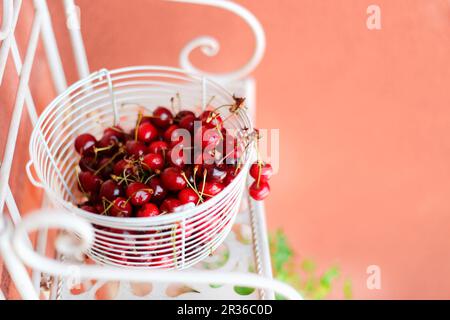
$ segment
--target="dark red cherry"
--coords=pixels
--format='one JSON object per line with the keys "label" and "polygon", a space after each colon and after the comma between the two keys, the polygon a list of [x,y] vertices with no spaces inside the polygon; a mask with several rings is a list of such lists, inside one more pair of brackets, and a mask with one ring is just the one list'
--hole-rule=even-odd
{"label": "dark red cherry", "polygon": [[199,197],[196,192],[193,189],[187,188],[182,190],[178,193],[178,198],[182,204],[192,203],[197,204]]}
{"label": "dark red cherry", "polygon": [[221,143],[222,136],[220,132],[217,128],[213,127],[210,127],[206,125],[202,125],[204,126],[199,127],[196,132],[195,135],[195,140],[197,144],[201,144],[202,148],[206,148],[207,147],[212,149],[219,145],[220,141]]}
{"label": "dark red cherry", "polygon": [[200,115],[200,119],[203,123],[208,124],[209,124],[212,126],[220,129],[222,127],[223,121],[218,112],[210,110],[206,110]]}
{"label": "dark red cherry", "polygon": [[92,134],[82,134],[78,136],[75,140],[75,148],[77,152],[81,155],[93,155],[95,154],[94,149],[96,145],[97,142],[94,136],[90,135]]}
{"label": "dark red cherry", "polygon": [[147,217],[151,217],[159,215],[160,213],[158,206],[152,203],[147,203],[143,205],[141,209],[139,209],[137,213],[137,217],[142,218]]}
{"label": "dark red cherry", "polygon": [[218,182],[204,182],[206,183],[201,182],[198,187],[199,192],[204,196],[208,198],[208,197],[212,197],[216,195],[224,189],[224,185]]}
{"label": "dark red cherry", "polygon": [[252,198],[256,200],[262,200],[266,198],[269,194],[270,192],[270,188],[269,184],[265,181],[260,181],[258,186],[258,181],[254,181],[249,188],[249,193]]}
{"label": "dark red cherry", "polygon": [[104,150],[99,151],[103,154],[106,154],[111,155],[115,152],[117,148],[115,146],[121,141],[119,137],[120,136],[117,132],[110,130],[109,131],[105,131],[105,132],[100,140],[98,141],[97,146]]}
{"label": "dark red cherry", "polygon": [[130,184],[129,184],[127,188],[126,189],[126,194],[127,196],[130,200],[133,205],[140,206],[150,201],[153,191],[150,187],[142,183],[138,182],[134,182]]}
{"label": "dark red cherry", "polygon": [[271,178],[273,174],[273,170],[271,165],[267,163],[260,162],[256,162],[251,165],[250,170],[250,175],[256,180],[263,181],[267,181]]}
{"label": "dark red cherry", "polygon": [[179,122],[179,127],[188,130],[189,132],[193,132],[194,128],[194,123],[196,119],[195,115],[191,114],[188,114],[181,118]]}
{"label": "dark red cherry", "polygon": [[83,171],[78,174],[78,175],[80,190],[91,195],[96,195],[98,192],[102,183],[102,180],[97,176],[93,173],[89,171]]}
{"label": "dark red cherry", "polygon": [[99,194],[100,199],[104,198],[110,201],[112,201],[118,197],[122,196],[123,192],[122,187],[117,184],[114,180],[110,179],[104,182],[103,182],[100,189]]}
{"label": "dark red cherry", "polygon": [[176,146],[172,148],[167,152],[166,159],[169,164],[170,165],[175,167],[182,168],[184,167],[187,161],[188,153],[183,148],[179,146]]}
{"label": "dark red cherry", "polygon": [[132,205],[125,199],[121,197],[119,197],[114,200],[110,209],[109,212],[110,215],[116,217],[131,217],[132,213]]}
{"label": "dark red cherry", "polygon": [[126,143],[126,149],[127,153],[136,157],[138,157],[142,156],[147,152],[147,148],[145,144],[143,142],[139,141],[132,140],[128,140]]}
{"label": "dark red cherry", "polygon": [[176,114],[175,119],[176,121],[180,121],[183,117],[190,115],[188,116],[194,116],[195,118],[195,113],[193,111],[187,110],[182,110],[180,111]]}
{"label": "dark red cherry", "polygon": [[107,135],[111,137],[115,137],[118,141],[123,141],[125,138],[125,133],[123,129],[119,126],[111,126],[113,127],[109,127],[104,130],[104,135]]}
{"label": "dark red cherry", "polygon": [[82,171],[95,171],[94,169],[96,165],[96,161],[95,161],[94,157],[90,156],[83,156],[85,157],[81,157],[79,161],[79,166]]}
{"label": "dark red cherry", "polygon": [[156,202],[160,202],[161,201],[166,197],[167,193],[166,189],[163,186],[160,178],[156,177],[153,177],[148,184],[153,191],[152,200],[152,201]]}
{"label": "dark red cherry", "polygon": [[156,139],[158,135],[158,131],[151,123],[147,122],[146,123],[142,123],[138,128],[138,134],[137,132],[138,140],[143,142],[148,143]]}
{"label": "dark red cherry", "polygon": [[166,198],[162,203],[160,207],[161,211],[164,212],[170,212],[168,213],[174,212],[176,208],[182,205],[182,204],[178,199],[172,198]]}
{"label": "dark red cherry", "polygon": [[227,176],[225,177],[224,184],[227,185],[231,183],[233,181],[240,171],[240,169],[230,165],[231,166],[228,166],[226,170],[227,172]]}
{"label": "dark red cherry", "polygon": [[160,175],[162,183],[164,187],[171,191],[177,191],[181,190],[185,188],[187,184],[186,181],[182,175],[182,171],[178,168],[174,167],[169,167],[164,170]]}
{"label": "dark red cherry", "polygon": [[225,134],[227,135],[224,135],[223,147],[223,151],[222,152],[226,161],[224,162],[227,163],[234,163],[236,159],[239,159],[241,155],[241,151],[236,138],[229,134]]}
{"label": "dark red cherry", "polygon": [[164,159],[162,155],[157,153],[149,153],[144,156],[143,161],[144,166],[154,171],[162,170],[163,169],[165,164]]}
{"label": "dark red cherry", "polygon": [[172,135],[178,128],[179,130],[179,126],[175,124],[172,124],[164,131],[163,136],[164,140],[170,144],[172,143]]}
{"label": "dark red cherry", "polygon": [[167,128],[171,123],[172,125],[173,117],[171,111],[164,107],[158,107],[154,110],[153,114],[152,123],[158,127],[163,129]]}
{"label": "dark red cherry", "polygon": [[151,153],[160,154],[164,156],[166,152],[169,148],[169,145],[164,141],[153,141],[148,148],[148,151]]}
{"label": "dark red cherry", "polygon": [[98,174],[101,175],[102,178],[106,180],[110,178],[110,176],[113,172],[113,163],[111,160],[111,158],[104,158],[100,160],[97,166]]}
{"label": "dark red cherry", "polygon": [[223,182],[227,175],[227,170],[225,166],[208,165],[210,166],[206,166],[207,174],[207,179],[208,181],[217,182]]}
{"label": "dark red cherry", "polygon": [[114,165],[113,170],[114,174],[118,176],[129,175],[133,174],[134,168],[133,164],[128,160],[123,159],[121,160],[120,160]]}
{"label": "dark red cherry", "polygon": [[98,214],[99,213],[97,209],[93,206],[87,205],[83,205],[79,208],[85,211],[88,211],[89,212]]}

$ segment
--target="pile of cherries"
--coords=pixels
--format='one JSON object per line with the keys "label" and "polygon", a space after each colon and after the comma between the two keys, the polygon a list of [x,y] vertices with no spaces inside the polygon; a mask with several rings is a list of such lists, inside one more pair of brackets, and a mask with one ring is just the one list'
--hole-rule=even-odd
{"label": "pile of cherries", "polygon": [[[149,217],[174,212],[180,207],[186,205],[197,205],[212,198],[229,185],[240,171],[242,151],[249,145],[241,146],[233,133],[224,127],[224,122],[217,109],[205,110],[198,117],[193,111],[183,110],[174,113],[165,107],[157,107],[151,116],[139,113],[135,128],[127,132],[117,125],[105,129],[101,138],[97,140],[93,135],[86,133],[79,135],[75,140],[75,150],[81,155],[77,177],[79,190],[84,194],[83,202],[79,204],[79,208],[93,213],[117,217]],[[257,160],[251,167],[250,174],[256,181],[250,186],[249,193],[256,200],[263,200],[270,192],[268,181],[272,175],[272,167]]]}

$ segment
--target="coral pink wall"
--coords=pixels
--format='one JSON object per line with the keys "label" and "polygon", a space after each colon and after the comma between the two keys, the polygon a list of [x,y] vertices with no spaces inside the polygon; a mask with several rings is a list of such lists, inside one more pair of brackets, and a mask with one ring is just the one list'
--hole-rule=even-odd
{"label": "coral pink wall", "polygon": [[[270,228],[283,227],[299,255],[315,258],[322,267],[337,263],[341,265],[344,275],[352,277],[355,298],[450,298],[450,253],[450,110],[450,3],[445,0],[370,0],[257,0],[238,0],[259,18],[266,30],[267,50],[264,60],[254,73],[258,86],[258,127],[281,129],[281,165],[279,174],[273,178],[271,198],[266,201]],[[82,27],[91,70],[141,64],[177,65],[178,52],[189,39],[204,33],[218,37],[222,46],[222,52],[216,58],[203,58],[200,53],[194,54],[194,61],[209,70],[221,71],[239,67],[251,54],[254,45],[251,32],[240,19],[219,9],[156,1],[132,0],[77,0],[81,10]],[[50,2],[70,83],[76,79],[60,1]],[[366,8],[374,2],[381,7],[382,30],[370,31],[366,28]],[[382,290],[368,290],[366,286],[366,267],[373,264],[381,266]]]}

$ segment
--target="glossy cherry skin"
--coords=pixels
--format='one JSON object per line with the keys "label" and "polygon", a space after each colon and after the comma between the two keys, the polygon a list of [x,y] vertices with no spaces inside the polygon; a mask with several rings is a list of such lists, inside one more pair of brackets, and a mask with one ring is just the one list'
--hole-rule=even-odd
{"label": "glossy cherry skin", "polygon": [[224,185],[218,182],[207,182],[205,183],[201,182],[198,187],[198,190],[201,194],[207,198],[213,197],[219,193],[224,189]]}
{"label": "glossy cherry skin", "polygon": [[112,206],[109,211],[109,215],[116,217],[131,217],[132,215],[132,205],[125,199],[121,197],[117,197],[112,203]]}
{"label": "glossy cherry skin", "polygon": [[221,143],[222,136],[219,130],[218,131],[215,127],[211,127],[207,125],[204,125],[197,129],[194,138],[197,144],[201,144],[202,148],[208,148],[206,147],[213,149]]}
{"label": "glossy cherry skin", "polygon": [[164,170],[160,175],[162,183],[164,187],[171,191],[177,191],[181,190],[185,188],[187,184],[186,181],[182,175],[182,171],[178,168],[174,167],[170,167],[165,169]]}
{"label": "glossy cherry skin", "polygon": [[89,171],[83,171],[78,174],[80,189],[80,190],[90,194],[91,195],[96,195],[98,192],[102,183],[102,180],[97,176],[93,173]]}
{"label": "glossy cherry skin", "polygon": [[146,123],[142,123],[138,128],[137,132],[138,140],[143,142],[148,143],[154,140],[158,137],[158,131],[151,123],[147,122]]}
{"label": "glossy cherry skin", "polygon": [[223,121],[219,114],[219,113],[216,112],[211,110],[206,110],[200,115],[200,119],[203,123],[208,124],[209,124],[214,127],[219,128],[221,128],[223,123]]}
{"label": "glossy cherry skin", "polygon": [[167,212],[171,213],[175,211],[176,208],[182,205],[182,204],[178,199],[172,198],[166,198],[162,203],[160,207],[160,208],[162,212]]}
{"label": "glossy cherry skin", "polygon": [[272,176],[273,174],[273,170],[271,165],[267,163],[260,163],[256,162],[251,165],[249,173],[256,180],[264,181],[268,181]]}
{"label": "glossy cherry skin", "polygon": [[171,144],[172,146],[172,137],[173,133],[177,131],[178,128],[179,130],[179,126],[175,124],[172,124],[164,131],[163,136],[164,140],[168,142],[170,146]]}
{"label": "glossy cherry skin", "polygon": [[227,185],[231,183],[233,181],[240,171],[240,169],[237,169],[235,166],[229,165],[226,170],[227,171],[227,175],[224,180],[224,184]]}
{"label": "glossy cherry skin", "polygon": [[96,165],[96,162],[94,157],[90,156],[83,156],[85,157],[81,157],[79,161],[79,166],[82,171],[95,171],[94,169]]}
{"label": "glossy cherry skin", "polygon": [[150,201],[153,191],[150,187],[142,183],[138,182],[134,182],[130,184],[129,184],[126,189],[126,194],[127,196],[130,200],[132,204],[136,206],[140,206]]}
{"label": "glossy cherry skin", "polygon": [[233,162],[234,164],[236,159],[240,158],[241,154],[242,154],[236,138],[231,135],[227,133],[227,134],[224,135],[223,145],[222,146],[223,150],[222,152],[225,158],[225,163],[232,164]]}
{"label": "glossy cherry skin", "polygon": [[195,118],[195,113],[193,111],[187,110],[182,110],[178,112],[175,117],[175,120],[178,122],[183,118],[186,116],[194,116]]}
{"label": "glossy cherry skin", "polygon": [[99,213],[97,209],[93,206],[87,205],[83,205],[79,208],[85,211],[88,211],[89,212],[98,214]]}
{"label": "glossy cherry skin", "polygon": [[169,165],[175,167],[182,168],[185,166],[188,154],[184,151],[182,147],[176,146],[172,148],[167,152],[166,159]]}
{"label": "glossy cherry skin", "polygon": [[142,163],[143,163],[145,167],[154,171],[159,171],[163,169],[165,164],[164,159],[162,155],[157,153],[149,153],[144,156]]}
{"label": "glossy cherry skin", "polygon": [[139,209],[137,213],[137,217],[142,218],[147,217],[151,217],[159,215],[160,213],[158,206],[152,203],[146,203]]}
{"label": "glossy cherry skin", "polygon": [[123,192],[122,187],[118,185],[115,181],[110,179],[102,183],[101,187],[100,188],[99,195],[100,199],[104,198],[110,201],[112,201],[118,197],[122,196]]}
{"label": "glossy cherry skin", "polygon": [[167,190],[166,189],[162,184],[161,179],[157,177],[153,177],[148,184],[153,191],[152,200],[154,202],[161,202],[165,198],[167,194]]}
{"label": "glossy cherry skin", "polygon": [[213,182],[218,182],[222,183],[225,179],[227,175],[227,168],[223,165],[219,166],[213,165],[208,165],[210,166],[206,166],[207,174],[207,180]]}
{"label": "glossy cherry skin", "polygon": [[111,126],[113,127],[109,127],[104,130],[104,135],[107,135],[111,137],[115,137],[118,141],[123,141],[125,138],[125,133],[123,129],[119,126]]}
{"label": "glossy cherry skin", "polygon": [[123,159],[121,160],[120,160],[114,165],[113,170],[114,174],[118,176],[129,175],[133,173],[134,169],[134,167],[132,163],[131,162],[124,159]]}
{"label": "glossy cherry skin", "polygon": [[169,146],[167,142],[163,141],[153,141],[148,148],[148,150],[150,153],[154,153],[163,155],[163,157],[169,148]]}
{"label": "glossy cherry skin", "polygon": [[192,203],[197,204],[199,197],[196,192],[193,189],[187,188],[182,190],[178,193],[178,198],[182,204]]}
{"label": "glossy cherry skin", "polygon": [[100,160],[97,166],[97,170],[99,170],[98,174],[104,179],[106,180],[110,178],[110,176],[113,172],[113,163],[110,158],[104,158]]}
{"label": "glossy cherry skin", "polygon": [[268,196],[270,192],[270,188],[269,184],[265,181],[260,181],[258,185],[257,181],[254,181],[249,188],[249,193],[252,198],[259,201],[264,199]]}
{"label": "glossy cherry skin", "polygon": [[96,145],[97,141],[96,141],[95,137],[90,134],[85,133],[78,136],[75,140],[75,148],[77,152],[81,155],[93,155],[95,154],[94,149]]}
{"label": "glossy cherry skin", "polygon": [[145,144],[143,142],[139,141],[132,140],[128,140],[126,143],[126,150],[129,155],[132,155],[136,157],[136,158],[142,156],[147,152],[147,148]]}
{"label": "glossy cherry skin", "polygon": [[182,128],[188,130],[189,132],[193,132],[194,128],[194,124],[196,119],[195,115],[191,114],[188,114],[181,118],[178,124],[180,128]]}
{"label": "glossy cherry skin", "polygon": [[164,107],[158,107],[154,110],[153,114],[152,123],[156,126],[163,129],[167,128],[168,126],[172,124],[173,118],[171,111]]}

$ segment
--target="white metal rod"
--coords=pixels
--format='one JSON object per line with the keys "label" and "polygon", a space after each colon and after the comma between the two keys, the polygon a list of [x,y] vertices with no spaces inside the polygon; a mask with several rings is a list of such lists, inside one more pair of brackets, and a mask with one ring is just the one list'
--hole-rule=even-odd
{"label": "white metal rod", "polygon": [[0,287],[0,300],[6,300],[6,299],[5,295],[4,295],[2,290],[1,289]]}
{"label": "white metal rod", "polygon": [[38,11],[36,11],[33,21],[31,33],[22,71],[20,76],[17,94],[8,134],[3,161],[0,170],[0,214],[3,213],[6,195],[7,194],[6,190],[8,185],[17,138],[25,97],[26,89],[28,86],[29,79],[39,37],[41,21],[40,15]]}
{"label": "white metal rod", "polygon": [[57,45],[47,4],[45,0],[34,0],[34,4],[36,9],[41,13],[42,17],[42,37],[52,76],[54,85],[58,94],[62,92],[67,88],[67,84],[62,63]]}
{"label": "white metal rod", "polygon": [[13,19],[10,32],[9,33],[7,37],[3,41],[0,50],[0,86],[2,82],[5,69],[12,38],[14,37],[14,31],[17,24],[19,14],[22,2],[22,0],[16,0],[14,3],[14,8]]}
{"label": "white metal rod", "polygon": [[9,34],[11,30],[13,17],[13,7],[12,0],[3,0],[3,10],[2,25],[0,31],[0,40],[4,40]]}
{"label": "white metal rod", "polygon": [[[27,85],[25,96],[25,101],[28,113],[30,117],[30,119],[33,125],[34,126],[37,121],[38,118],[36,109],[35,104],[28,86]],[[20,75],[22,68],[22,63],[16,40],[15,39],[13,35],[13,38],[11,48],[12,55],[16,70],[17,74]]]}
{"label": "white metal rod", "polygon": [[[3,223],[3,227],[4,229],[0,229],[0,255],[3,259],[3,261],[16,288],[20,294],[23,299],[32,300],[38,300],[38,296],[33,286],[28,273],[24,265],[15,254],[11,245],[11,241],[9,232],[5,229],[8,227],[4,220]],[[0,218],[2,221],[4,218]]]}
{"label": "white metal rod", "polygon": [[84,45],[81,32],[80,24],[79,9],[75,4],[73,0],[64,0],[64,5],[66,13],[67,21],[67,25],[69,32],[74,55],[77,68],[78,72],[80,78],[85,78],[90,74],[88,62]]}
{"label": "white metal rod", "polygon": [[16,225],[21,221],[21,217],[16,203],[10,188],[8,184],[7,188],[6,203],[12,222],[13,220],[14,225]]}

